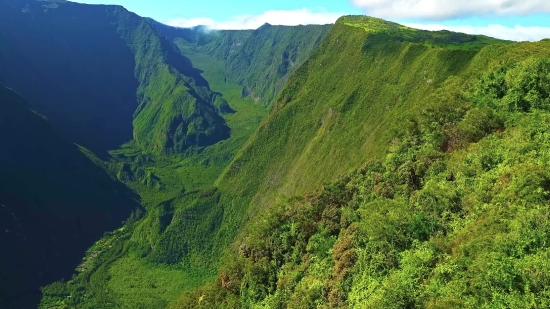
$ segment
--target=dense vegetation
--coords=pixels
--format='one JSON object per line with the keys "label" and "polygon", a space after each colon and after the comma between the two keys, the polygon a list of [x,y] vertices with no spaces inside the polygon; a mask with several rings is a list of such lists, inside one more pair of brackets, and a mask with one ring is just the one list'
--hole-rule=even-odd
{"label": "dense vegetation", "polygon": [[105,172],[102,168],[92,161],[99,161],[87,150],[62,139],[42,116],[29,109],[27,102],[14,92],[0,85],[0,139],[2,143],[0,150],[0,218],[1,225],[0,242],[0,308],[35,308],[40,298],[39,287],[55,281],[70,278],[86,250],[106,232],[115,229],[130,216],[131,212],[141,209],[135,195]]}
{"label": "dense vegetation", "polygon": [[[30,98],[31,107],[45,114],[65,137],[102,155],[62,141],[41,117],[25,107],[17,110],[22,119],[0,115],[0,126],[5,126],[3,138],[13,145],[0,160],[2,186],[0,192],[32,196],[39,210],[46,204],[56,216],[45,213],[36,229],[26,229],[28,236],[42,243],[31,248],[72,257],[53,277],[10,281],[43,285],[40,308],[418,308],[547,307],[547,202],[549,191],[545,140],[549,113],[550,40],[537,43],[513,43],[481,36],[416,30],[373,18],[354,16],[343,17],[333,26],[282,27],[267,25],[253,31],[207,31],[203,28],[179,29],[161,25],[113,6],[92,6],[60,1],[26,1],[0,0],[0,43],[10,48],[0,50],[0,80]],[[27,207],[0,200],[0,219],[16,231]],[[72,236],[84,225],[74,216],[101,222],[74,246]],[[119,212],[112,205],[126,205],[126,189],[115,178],[140,196],[143,208],[134,203]],[[17,285],[12,289],[1,288],[0,299],[17,308]],[[3,268],[11,268],[24,253],[15,251],[1,260]],[[6,252],[16,245],[6,232],[0,250]],[[22,99],[6,89],[1,104]],[[53,230],[62,224],[60,219],[75,223],[65,230]],[[70,166],[81,167],[66,177],[58,177]],[[27,175],[21,170],[37,160]],[[58,264],[47,259],[39,267]],[[18,24],[25,39],[12,28]],[[89,201],[81,214],[81,200]],[[106,229],[110,231],[90,247]],[[49,137],[35,138],[36,131]],[[77,269],[72,279],[68,268]]]}
{"label": "dense vegetation", "polygon": [[[311,194],[271,205],[267,213],[256,217],[235,244],[233,252],[216,282],[185,295],[172,307],[182,308],[544,308],[550,304],[548,265],[550,230],[548,205],[550,176],[548,132],[550,121],[550,41],[535,44],[516,45],[507,56],[525,53],[533,55],[518,62],[509,58],[494,66],[476,82],[458,77],[449,78],[440,88],[424,98],[424,108],[406,119],[389,145],[385,156]],[[492,53],[502,48],[494,47]]]}

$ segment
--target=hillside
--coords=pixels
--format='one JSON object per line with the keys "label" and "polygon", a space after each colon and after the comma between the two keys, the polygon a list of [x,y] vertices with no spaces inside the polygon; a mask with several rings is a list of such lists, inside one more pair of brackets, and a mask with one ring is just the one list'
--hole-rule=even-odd
{"label": "hillside", "polygon": [[29,109],[27,102],[14,92],[0,85],[0,139],[2,143],[0,150],[0,221],[2,225],[0,236],[0,288],[0,308],[29,308],[36,307],[40,298],[40,287],[55,281],[69,278],[85,253],[104,233],[119,228],[132,212],[141,209],[136,196],[121,184],[113,179],[89,157],[88,151],[59,137],[45,118]]}
{"label": "hillside", "polygon": [[[172,308],[508,308],[546,307],[549,301],[548,278],[548,202],[547,127],[550,107],[550,41],[512,44],[446,32],[431,33],[400,27],[397,37],[394,24],[363,17],[345,17],[340,19],[316,52],[290,79],[271,112],[218,183],[223,201],[254,195],[249,207],[248,222],[228,254],[216,280],[191,293],[184,293]],[[479,40],[496,44],[482,46]]]}
{"label": "hillside", "polygon": [[[280,196],[302,195],[321,186],[339,175],[346,174],[383,155],[389,142],[394,138],[396,127],[407,115],[422,110],[424,97],[442,87],[450,77],[471,75],[487,69],[486,63],[474,67],[471,63],[488,43],[508,43],[493,39],[447,32],[423,32],[419,30],[401,27],[399,34],[386,31],[394,28],[395,24],[372,18],[362,17],[342,17],[312,56],[290,79],[275,103],[270,113],[218,182],[222,189],[227,183],[235,196],[255,197],[245,202],[257,210],[263,209]],[[469,42],[474,42],[471,48],[456,49],[455,45],[469,46]],[[437,38],[442,46],[434,46],[433,41]],[[419,34],[423,34],[425,41],[419,41]],[[348,25],[349,21],[364,26]],[[482,45],[477,40],[485,40]]]}
{"label": "hillside", "polygon": [[253,32],[249,39],[244,43],[238,53],[232,58],[227,70],[232,78],[243,87],[243,95],[251,97],[256,101],[272,102],[278,94],[292,73],[306,61],[326,36],[332,25],[316,25],[289,27],[265,24]]}
{"label": "hillside", "polygon": [[134,138],[145,152],[158,153],[182,153],[191,148],[211,145],[230,136],[230,132],[223,119],[218,113],[214,104],[220,95],[210,90],[208,83],[192,65],[188,59],[182,56],[170,41],[155,30],[147,20],[116,6],[93,6],[63,1],[1,0],[0,5],[0,45],[7,46],[0,55],[0,81],[28,98],[34,109],[48,117],[56,128],[70,140],[87,147],[105,159],[108,150],[115,149]]}

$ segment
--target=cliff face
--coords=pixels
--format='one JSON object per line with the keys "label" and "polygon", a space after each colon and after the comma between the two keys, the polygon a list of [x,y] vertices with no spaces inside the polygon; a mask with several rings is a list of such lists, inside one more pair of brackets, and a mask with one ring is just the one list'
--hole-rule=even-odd
{"label": "cliff face", "polygon": [[49,118],[55,127],[70,140],[84,146],[105,158],[106,152],[134,139],[148,152],[161,153],[181,153],[192,147],[201,147],[215,143],[229,137],[229,129],[214,107],[214,103],[219,95],[210,91],[208,83],[192,65],[188,59],[182,56],[168,39],[156,31],[147,20],[116,6],[92,6],[68,2],[14,1],[1,1],[0,24],[0,41],[5,48],[0,56],[0,80],[8,86],[16,89],[31,102],[32,107]]}
{"label": "cliff face", "polygon": [[44,117],[29,109],[28,104],[16,93],[0,85],[0,138],[2,145],[0,152],[0,220],[3,229],[0,235],[0,262],[2,294],[0,300],[9,308],[25,308],[36,307],[41,295],[39,288],[54,281],[70,278],[88,248],[106,232],[117,228],[129,217],[131,212],[141,208],[134,195],[127,188],[110,177],[103,169],[92,162],[86,155],[86,151],[58,136],[54,129]]}

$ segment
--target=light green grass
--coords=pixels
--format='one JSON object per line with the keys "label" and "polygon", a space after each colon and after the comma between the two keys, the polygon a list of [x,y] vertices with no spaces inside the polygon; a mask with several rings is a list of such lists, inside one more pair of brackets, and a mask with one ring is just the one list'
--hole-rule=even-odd
{"label": "light green grass", "polygon": [[345,16],[340,19],[340,22],[347,26],[364,29],[367,33],[378,34],[383,33],[388,35],[392,38],[398,40],[403,40],[423,44],[429,47],[438,47],[453,50],[478,50],[487,45],[501,43],[512,43],[509,41],[501,40],[481,35],[471,35],[447,31],[430,31],[417,29],[386,21],[382,19],[364,16]]}
{"label": "light green grass", "polygon": [[115,261],[109,270],[110,279],[108,285],[109,290],[116,294],[117,301],[122,305],[122,308],[164,308],[171,302],[180,295],[181,291],[187,290],[191,290],[199,286],[204,278],[195,278],[191,276],[186,272],[171,266],[159,265],[147,262],[131,253]]}

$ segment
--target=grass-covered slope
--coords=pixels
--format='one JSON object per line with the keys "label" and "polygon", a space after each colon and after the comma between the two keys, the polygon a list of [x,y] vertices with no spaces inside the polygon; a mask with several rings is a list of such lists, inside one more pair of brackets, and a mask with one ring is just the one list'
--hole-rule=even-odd
{"label": "grass-covered slope", "polygon": [[0,237],[0,308],[29,308],[36,307],[40,298],[40,287],[58,280],[70,278],[86,250],[106,232],[119,227],[132,211],[141,207],[136,201],[137,197],[124,186],[113,179],[100,167],[94,163],[94,157],[86,150],[59,137],[45,118],[29,109],[28,104],[18,95],[0,84],[0,201],[0,220],[2,228]]}
{"label": "grass-covered slope", "polygon": [[406,26],[376,18],[364,16],[343,16],[339,22],[347,26],[364,29],[368,33],[384,33],[400,41],[404,41],[413,42],[426,45],[426,46],[441,47],[448,49],[471,50],[477,50],[489,44],[502,43],[502,40],[497,39],[481,35],[471,35],[444,30],[442,31],[430,31],[411,28]]}
{"label": "grass-covered slope", "polygon": [[[453,48],[430,46],[424,42],[410,41],[379,31],[366,31],[360,27],[346,25],[350,19],[358,23],[368,21],[363,25],[368,26],[371,19],[362,17],[354,18],[347,17],[339,20],[327,37],[309,60],[292,76],[274,104],[271,113],[219,181],[220,188],[230,184],[231,190],[241,196],[255,196],[251,205],[260,210],[280,194],[288,195],[303,194],[322,185],[326,181],[357,168],[366,162],[383,154],[387,144],[392,138],[395,125],[406,114],[422,108],[425,96],[438,89],[451,77],[475,73],[486,68],[486,63],[471,65],[482,49],[462,50]],[[454,35],[449,35],[447,44],[454,44]]]}
{"label": "grass-covered slope", "polygon": [[[287,111],[294,117],[315,114],[305,109],[292,109],[314,84],[323,89],[323,76],[314,74],[316,61],[325,60],[326,67],[331,65],[329,48],[355,57],[357,69],[363,68],[365,91],[369,89],[368,79],[380,76],[377,92],[390,90],[401,80],[410,82],[393,91],[395,106],[370,92],[370,96],[349,106],[355,117],[326,129],[346,139],[348,161],[338,161],[342,168],[351,168],[349,161],[365,155],[358,169],[304,196],[277,200],[258,197],[251,205],[262,209],[241,233],[217,280],[192,293],[184,293],[172,308],[542,308],[550,303],[548,261],[550,232],[548,207],[549,187],[548,128],[550,113],[550,40],[533,43],[500,44],[467,50],[403,42],[385,34],[380,36],[355,26],[362,34],[356,33],[340,21],[320,50],[294,77],[298,83],[288,85],[273,112],[257,133],[272,127],[270,134],[250,142],[249,148],[267,138],[295,127],[300,122],[290,117],[278,126],[267,127]],[[372,119],[359,112],[361,108],[373,110],[382,122],[368,131],[346,137],[337,127],[368,126]],[[290,160],[301,164],[290,171],[299,171],[303,165],[313,164],[334,173],[330,163],[339,156],[334,145],[322,161]],[[314,174],[297,182],[286,183],[301,191],[317,178],[330,179],[335,174]],[[261,156],[257,154],[228,171],[227,177],[241,173]],[[285,136],[276,145],[288,152],[296,147],[295,137]],[[380,64],[390,73],[371,76],[367,67]],[[356,42],[363,35],[356,53],[334,44]],[[355,139],[376,147],[378,151],[356,148]],[[393,110],[402,112],[403,116],[387,119]],[[274,146],[266,154],[274,162],[281,152],[271,156]],[[388,53],[394,56],[392,63],[382,56]],[[382,110],[376,110],[376,102],[385,103]],[[309,107],[320,103],[311,98]],[[277,165],[279,171],[288,171],[283,165]],[[330,145],[331,139],[325,136],[324,142]],[[415,87],[424,92],[416,96]],[[400,95],[407,101],[399,105]],[[327,123],[326,117],[316,129]],[[397,80],[389,77],[399,72]],[[351,19],[356,25],[362,19]],[[247,158],[246,149],[240,160]],[[331,101],[321,95],[320,100]]]}
{"label": "grass-covered slope", "polygon": [[0,5],[0,42],[3,47],[0,56],[0,81],[18,91],[28,98],[34,108],[49,118],[52,122],[69,140],[79,143],[105,158],[107,150],[115,149],[134,138],[144,151],[158,153],[181,153],[192,147],[210,145],[228,137],[229,130],[213,105],[220,96],[211,91],[208,84],[186,58],[182,56],[168,39],[156,31],[147,19],[142,18],[117,6],[95,6],[61,1],[1,0]]}

